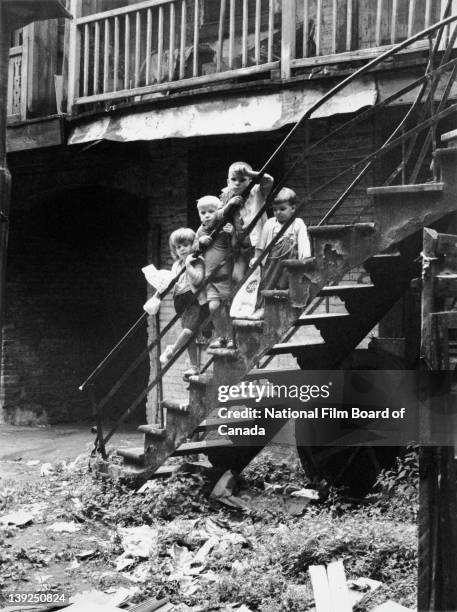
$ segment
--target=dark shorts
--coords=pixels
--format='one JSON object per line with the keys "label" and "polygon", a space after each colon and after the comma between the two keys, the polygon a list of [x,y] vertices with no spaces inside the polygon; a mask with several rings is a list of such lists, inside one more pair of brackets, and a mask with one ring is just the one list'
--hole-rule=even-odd
{"label": "dark shorts", "polygon": [[190,290],[185,293],[174,296],[174,306],[177,313],[181,315],[181,324],[184,329],[189,329],[192,331],[196,331],[209,315],[208,304],[200,305],[197,299]]}

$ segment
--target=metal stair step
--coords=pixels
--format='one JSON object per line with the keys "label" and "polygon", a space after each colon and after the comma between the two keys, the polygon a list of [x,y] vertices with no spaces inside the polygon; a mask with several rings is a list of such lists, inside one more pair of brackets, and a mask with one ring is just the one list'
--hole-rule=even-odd
{"label": "metal stair step", "polygon": [[206,440],[195,442],[189,442],[185,443],[180,446],[174,451],[173,456],[184,456],[189,454],[193,454],[204,453],[208,450],[227,448],[231,448],[235,446],[233,442],[229,439],[217,439],[213,440]]}
{"label": "metal stair step", "polygon": [[264,325],[264,321],[259,319],[255,320],[247,319],[233,319],[232,324],[234,328],[243,329],[247,329],[249,330],[262,332]]}
{"label": "metal stair step", "polygon": [[224,418],[215,417],[211,418],[208,418],[201,422],[196,429],[198,431],[204,431],[210,429],[216,429],[218,426],[223,424],[232,426],[243,425],[256,422],[259,419],[249,418]]}
{"label": "metal stair step", "polygon": [[144,447],[128,447],[116,449],[116,453],[120,456],[129,461],[136,463],[144,463]]}
{"label": "metal stair step", "polygon": [[340,285],[330,286],[326,286],[321,289],[319,293],[320,296],[336,296],[340,297],[351,293],[365,291],[372,291],[376,287],[372,284],[342,284]]}
{"label": "metal stair step", "polygon": [[305,344],[301,343],[282,343],[276,344],[269,350],[267,354],[270,355],[288,354],[296,352],[301,352],[305,351],[308,352],[311,358],[314,354],[317,358],[323,351],[328,351],[328,348],[324,341],[320,343]]}
{"label": "metal stair step", "polygon": [[444,192],[445,184],[441,182],[431,182],[427,183],[406,185],[394,185],[371,187],[367,189],[367,194],[371,195],[407,194],[415,194],[435,192]]}
{"label": "metal stair step", "polygon": [[322,322],[330,321],[334,321],[350,317],[349,313],[319,313],[317,314],[305,315],[296,320],[293,325],[296,327],[311,325]]}

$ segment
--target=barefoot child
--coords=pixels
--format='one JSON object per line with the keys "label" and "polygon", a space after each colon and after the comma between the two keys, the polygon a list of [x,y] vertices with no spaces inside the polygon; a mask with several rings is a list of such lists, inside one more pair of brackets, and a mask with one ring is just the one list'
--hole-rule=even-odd
{"label": "barefoot child", "polygon": [[[259,183],[254,185],[244,203],[234,215],[235,236],[238,241],[243,231],[251,222],[264,205],[273,185],[273,179],[269,174],[264,174]],[[243,238],[241,244],[237,243],[233,273],[233,278],[236,284],[242,280],[248,268],[249,263],[259,242],[263,225],[268,220],[265,212],[257,222],[249,234]],[[253,171],[252,167],[247,162],[235,162],[228,168],[227,185],[222,191],[221,200],[224,205],[234,196],[240,195],[246,188],[252,179],[258,176],[258,172]]]}
{"label": "barefoot child", "polygon": [[[242,198],[234,198],[224,206],[216,196],[204,196],[198,200],[197,205],[201,224],[196,233],[194,244],[194,249],[206,248],[203,254],[205,265],[205,278],[207,278],[218,268],[213,279],[208,282],[206,289],[209,311],[215,329],[216,339],[209,345],[209,349],[227,348],[234,349],[230,319],[227,310],[227,303],[231,293],[232,260],[234,227],[228,220],[233,213],[242,203]],[[213,238],[209,235],[222,224],[223,226],[217,235]]]}
{"label": "barefoot child", "polygon": [[[306,225],[300,217],[294,220],[267,255],[263,264],[262,279],[260,289],[286,289],[288,285],[287,274],[282,265],[283,260],[290,259],[303,260],[311,256],[311,247]],[[255,251],[255,257],[251,260],[250,265],[263,253],[265,249],[282,228],[292,217],[296,210],[296,194],[292,189],[285,187],[279,191],[272,204],[274,216],[266,221],[263,227],[261,236]],[[254,318],[263,318],[263,309],[258,309],[255,314]]]}
{"label": "barefoot child", "polygon": [[[179,228],[170,235],[169,242],[171,254],[174,260],[171,271],[176,278],[184,267],[186,271],[180,276],[173,289],[174,306],[177,313],[182,315],[181,320],[182,330],[178,337],[173,345],[168,345],[160,357],[160,361],[164,366],[178,350],[184,346],[192,335],[209,315],[204,293],[197,296],[193,295],[204,280],[204,266],[202,258],[194,258],[192,254],[195,232],[189,228]],[[191,366],[184,374],[184,378],[199,374],[198,350],[195,341],[191,341],[187,349]]]}

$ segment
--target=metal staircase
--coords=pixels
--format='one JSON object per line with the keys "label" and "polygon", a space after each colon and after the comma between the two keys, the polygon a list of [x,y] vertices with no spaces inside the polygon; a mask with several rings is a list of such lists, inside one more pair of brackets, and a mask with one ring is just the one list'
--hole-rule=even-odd
{"label": "metal staircase", "polygon": [[[442,78],[447,78],[445,90],[448,97],[456,75],[457,60],[453,59],[454,34],[445,50],[441,51],[441,37],[448,20],[426,30],[426,35],[438,34],[430,54],[426,77],[415,82],[420,89],[415,102],[400,125],[382,147],[328,182],[323,188],[332,184],[344,174],[352,178],[349,186],[324,218],[326,224],[308,228],[312,241],[314,257],[302,262],[292,260],[284,263],[289,275],[289,289],[264,291],[265,317],[263,321],[234,320],[237,350],[219,349],[212,351],[212,369],[190,378],[188,402],[184,405],[162,400],[163,422],[139,426],[144,436],[144,444],[141,448],[117,449],[125,464],[146,477],[168,475],[175,468],[164,466],[168,457],[192,455],[204,453],[215,468],[242,470],[262,447],[257,439],[256,446],[237,445],[238,439],[216,437],[214,432],[220,422],[216,417],[219,385],[236,385],[243,380],[268,379],[268,370],[257,365],[268,356],[292,353],[302,370],[339,368],[343,361],[410,287],[412,277],[419,275],[414,260],[419,253],[422,227],[432,226],[456,210],[457,182],[457,133],[451,132],[441,139],[448,144],[445,148],[434,148],[439,121],[457,112],[457,105],[449,105],[447,97],[437,105],[433,103],[437,82]],[[373,205],[370,223],[328,224],[329,217],[339,208],[377,160],[399,147],[403,149],[401,164],[392,178],[399,176],[405,181],[408,164],[414,164],[413,175],[417,177],[417,159],[427,160],[424,150],[431,148],[433,155],[433,180],[417,184],[385,185],[368,189]],[[330,313],[310,312],[315,301],[327,296],[338,296],[345,305],[346,312]],[[286,342],[291,329],[314,326],[320,333],[320,339],[309,344]],[[82,386],[91,388],[95,415],[98,425],[96,448],[104,455],[104,444],[110,436],[103,437],[99,405],[93,396],[93,375]],[[369,284],[341,284],[347,272],[363,265],[371,279]],[[283,425],[283,420],[261,421],[266,431],[261,443],[266,445]],[[403,48],[404,42],[355,73],[360,74]],[[301,448],[301,454],[305,467],[318,468],[317,461]],[[349,125],[376,112],[375,107],[346,123]],[[99,463],[102,469],[120,470],[103,459]],[[420,131],[433,134],[417,144]],[[354,78],[353,74],[333,89],[339,89]],[[252,423],[250,419],[234,419],[233,424]],[[415,124],[408,132],[404,129],[414,116]],[[107,402],[104,397],[101,403],[105,411]],[[354,171],[360,168],[359,174],[353,179]],[[288,141],[295,127],[281,146]],[[415,42],[417,36],[405,42]],[[310,193],[307,202],[315,195]]]}

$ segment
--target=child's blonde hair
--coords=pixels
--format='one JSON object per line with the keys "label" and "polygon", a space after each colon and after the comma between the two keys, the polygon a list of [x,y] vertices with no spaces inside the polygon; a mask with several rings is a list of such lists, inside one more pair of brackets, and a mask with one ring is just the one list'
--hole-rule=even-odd
{"label": "child's blonde hair", "polygon": [[297,197],[295,191],[287,187],[283,187],[277,194],[274,199],[272,205],[279,204],[279,203],[288,202],[290,205],[295,207],[297,203]]}
{"label": "child's blonde hair", "polygon": [[204,196],[197,200],[197,207],[199,211],[203,208],[207,208],[209,207],[217,209],[221,207],[222,203],[221,203],[220,199],[215,196],[207,195],[209,196]]}
{"label": "child's blonde hair", "polygon": [[253,171],[253,170],[252,166],[248,163],[243,161],[239,161],[231,164],[228,170],[228,175],[237,167],[242,166],[247,170],[251,172]]}
{"label": "child's blonde hair", "polygon": [[174,260],[177,260],[178,258],[176,250],[179,245],[193,244],[195,237],[195,232],[190,228],[186,228],[182,227],[172,232],[169,238],[169,246],[171,254]]}

